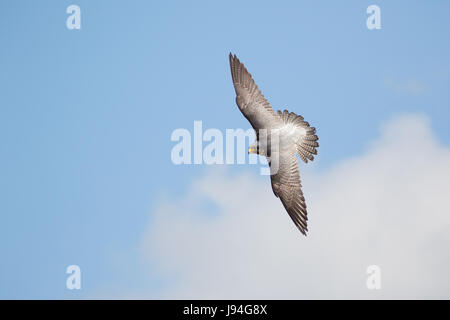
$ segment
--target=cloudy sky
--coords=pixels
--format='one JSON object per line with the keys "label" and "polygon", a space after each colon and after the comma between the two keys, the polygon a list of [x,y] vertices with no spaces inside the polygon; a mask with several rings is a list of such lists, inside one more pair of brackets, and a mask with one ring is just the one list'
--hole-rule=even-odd
{"label": "cloudy sky", "polygon": [[[7,1],[0,3],[0,298],[289,298],[450,298],[450,279],[447,274],[450,261],[450,128],[450,50],[448,20],[450,5],[447,1],[280,1],[200,1],[188,2],[112,1]],[[202,120],[204,129],[247,129],[251,127],[235,105],[227,55],[231,50],[243,61],[274,108],[295,111],[316,127],[320,140],[319,155],[313,163],[299,164],[309,213],[309,236],[302,237],[272,192],[268,177],[259,175],[258,165],[173,165],[171,133],[179,127],[192,131],[195,120]],[[66,267],[77,264],[81,269],[82,290],[66,289]],[[366,29],[366,8],[374,3],[381,7],[381,30]],[[81,30],[66,29],[66,8],[74,3],[81,8]],[[368,290],[366,268],[376,264],[381,270],[381,290]]]}

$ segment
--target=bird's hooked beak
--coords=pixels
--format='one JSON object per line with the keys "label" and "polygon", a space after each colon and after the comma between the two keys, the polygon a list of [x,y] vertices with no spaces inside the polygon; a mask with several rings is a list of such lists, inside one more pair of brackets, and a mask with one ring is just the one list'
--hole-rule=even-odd
{"label": "bird's hooked beak", "polygon": [[248,149],[248,153],[251,154],[255,154],[264,155],[264,150],[260,148],[259,149],[258,151],[258,147],[252,146],[251,145]]}

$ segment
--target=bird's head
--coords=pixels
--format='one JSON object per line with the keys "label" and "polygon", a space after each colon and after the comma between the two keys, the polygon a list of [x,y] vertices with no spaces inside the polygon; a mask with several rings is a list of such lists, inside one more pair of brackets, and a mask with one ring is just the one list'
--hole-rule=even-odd
{"label": "bird's head", "polygon": [[256,154],[263,155],[265,154],[263,149],[257,146],[253,145],[248,148],[248,153],[251,154]]}

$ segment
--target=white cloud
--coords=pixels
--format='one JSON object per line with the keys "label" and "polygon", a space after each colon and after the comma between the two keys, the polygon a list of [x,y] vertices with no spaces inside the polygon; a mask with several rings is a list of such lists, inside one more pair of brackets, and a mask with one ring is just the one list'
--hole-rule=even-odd
{"label": "white cloud", "polygon": [[[372,143],[365,154],[342,162],[325,172],[311,173],[314,169],[301,164],[302,179],[309,212],[309,236],[304,238],[296,229],[278,199],[273,196],[268,177],[245,175],[231,176],[223,172],[211,172],[193,184],[189,194],[182,198],[170,198],[157,209],[144,240],[143,250],[159,274],[169,280],[159,298],[272,298],[276,299],[333,298],[450,298],[450,278],[447,273],[450,263],[450,150],[436,142],[426,117],[415,115],[405,115],[391,121],[382,127],[380,138]],[[382,288],[378,292],[366,289],[366,267],[373,264],[381,266]],[[220,212],[212,214],[200,205],[207,198]]]}

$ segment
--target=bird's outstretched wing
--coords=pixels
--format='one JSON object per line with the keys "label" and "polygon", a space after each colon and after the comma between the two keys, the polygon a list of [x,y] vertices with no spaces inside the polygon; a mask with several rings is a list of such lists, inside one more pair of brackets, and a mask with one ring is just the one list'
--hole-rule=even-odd
{"label": "bird's outstretched wing", "polygon": [[273,154],[270,160],[270,166],[274,173],[271,176],[271,182],[273,191],[276,196],[279,197],[284,207],[295,224],[302,234],[306,235],[307,229],[307,213],[305,199],[303,195],[297,159],[296,154],[297,152],[295,144],[284,148],[275,154]]}
{"label": "bird's outstretched wing", "polygon": [[239,108],[255,130],[263,128],[272,127],[277,124],[281,124],[280,118],[275,114],[269,103],[258,88],[251,75],[237,57],[230,53],[229,57],[231,73],[234,86],[236,93],[236,102]]}

